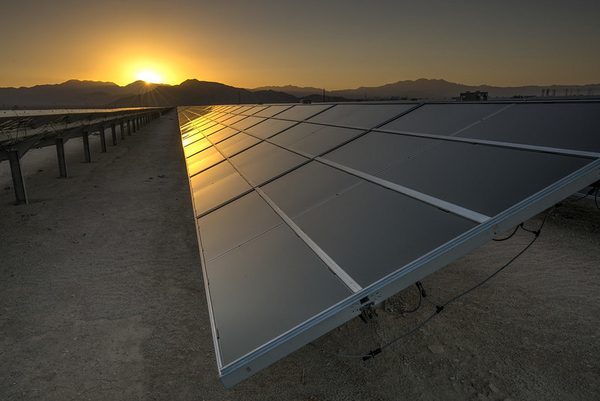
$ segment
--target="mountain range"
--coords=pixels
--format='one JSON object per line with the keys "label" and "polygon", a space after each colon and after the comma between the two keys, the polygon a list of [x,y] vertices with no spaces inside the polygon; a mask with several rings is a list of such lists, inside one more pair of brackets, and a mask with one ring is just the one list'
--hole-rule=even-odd
{"label": "mountain range", "polygon": [[143,81],[137,81],[125,86],[120,86],[111,82],[69,80],[61,84],[14,88],[0,88],[0,109],[31,108],[95,108],[157,106],[166,106],[253,103],[290,103],[302,100],[321,101],[423,99],[452,99],[467,91],[481,91],[488,92],[490,98],[509,98],[515,96],[551,96],[600,95],[600,84],[577,86],[554,85],[545,87],[537,86],[507,87],[483,86],[470,86],[437,79],[429,79],[407,80],[381,86],[331,91],[312,87],[280,86],[263,87],[251,89],[238,88],[219,83],[189,79],[178,85],[156,84],[148,84]]}
{"label": "mountain range", "polygon": [[32,108],[101,108],[124,107],[196,105],[215,104],[260,103],[286,103],[299,101],[295,96],[270,90],[251,91],[222,84],[191,79],[185,81],[178,85],[154,84],[148,84],[143,81],[137,81],[123,87],[111,82],[84,81],[72,80],[57,85],[40,85],[31,87],[11,88],[0,88],[0,109]]}
{"label": "mountain range", "polygon": [[[580,85],[523,86],[517,87],[501,87],[485,85],[472,86],[454,83],[439,79],[419,79],[417,80],[406,80],[377,87],[360,87],[356,89],[325,91],[325,96],[357,100],[383,100],[412,99],[451,99],[457,97],[463,92],[474,91],[488,92],[489,98],[534,97],[557,96],[575,96],[600,95],[600,84]],[[282,91],[301,98],[313,94],[322,94],[324,89],[309,87],[299,87],[289,85],[285,86],[258,87],[254,90],[267,90]]]}

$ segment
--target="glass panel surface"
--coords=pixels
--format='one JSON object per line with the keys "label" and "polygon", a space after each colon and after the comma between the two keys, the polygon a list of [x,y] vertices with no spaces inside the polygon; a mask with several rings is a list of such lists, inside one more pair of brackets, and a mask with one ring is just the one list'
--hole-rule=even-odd
{"label": "glass panel surface", "polygon": [[265,120],[263,119],[265,118],[261,118],[250,116],[246,117],[242,120],[234,124],[233,123],[233,127],[240,130],[244,130]]}
{"label": "glass panel surface", "polygon": [[213,145],[205,138],[202,138],[202,139],[184,147],[184,152],[186,157],[189,157],[206,149]]}
{"label": "glass panel surface", "polygon": [[308,160],[303,157],[271,144],[263,142],[231,158],[232,163],[239,167],[255,184],[259,185],[264,182]]}
{"label": "glass panel surface", "polygon": [[[201,131],[196,128],[192,126],[187,131],[186,129],[185,134],[182,130],[182,140],[187,141],[187,142],[188,143],[193,140],[192,138],[197,135],[202,134],[199,132]],[[186,142],[182,142],[185,144]]]}
{"label": "glass panel surface", "polygon": [[274,119],[272,120],[268,120],[246,130],[246,132],[261,138],[266,139],[296,124],[296,122],[279,120]]}
{"label": "glass panel surface", "polygon": [[236,112],[244,107],[239,105],[235,105],[228,108],[230,109],[222,110],[228,113],[238,113]]}
{"label": "glass panel surface", "polygon": [[207,113],[203,115],[206,118],[212,120],[217,116],[221,114],[220,112],[220,108],[216,107],[210,107],[212,108],[207,108]]}
{"label": "glass panel surface", "polygon": [[307,121],[329,124],[333,124],[368,129],[372,128],[414,107],[414,104],[410,104],[402,105],[398,104],[394,105],[342,105],[344,104],[333,107]]}
{"label": "glass panel surface", "polygon": [[263,110],[255,114],[255,116],[262,117],[270,117],[274,116],[289,108],[293,106],[288,105],[282,106],[284,105],[272,105],[274,106],[270,106]]}
{"label": "glass panel surface", "polygon": [[311,117],[322,111],[332,107],[332,105],[296,105],[291,108],[282,112],[282,113],[276,115],[276,118],[281,119],[287,119],[297,121],[302,121]]}
{"label": "glass panel surface", "polygon": [[257,193],[254,191],[204,216],[198,220],[205,260],[208,262],[228,251],[252,239],[283,222],[279,217]]}
{"label": "glass panel surface", "polygon": [[435,140],[375,132],[370,132],[365,135],[323,156],[324,158],[366,173],[373,175],[393,165],[434,145],[440,142]]}
{"label": "glass panel surface", "polygon": [[270,141],[274,143],[285,147],[289,147],[289,145],[315,132],[324,128],[324,126],[317,124],[300,123],[270,138]]}
{"label": "glass panel surface", "polygon": [[206,122],[208,120],[204,117],[192,116],[191,115],[190,120],[188,123],[188,127],[196,127]]}
{"label": "glass panel surface", "polygon": [[222,364],[226,365],[241,357],[327,309],[350,295],[350,291],[329,271],[327,267],[299,238],[288,226],[282,225],[216,259],[206,265],[211,298],[216,326],[219,331],[219,342],[222,359]]}
{"label": "glass panel surface", "polygon": [[234,116],[233,114],[224,113],[220,113],[214,117],[213,120],[218,122],[222,122],[225,120],[230,118]]}
{"label": "glass panel surface", "polygon": [[197,120],[195,125],[199,130],[203,131],[210,128],[216,124],[218,123],[206,118],[202,118],[198,120]]}
{"label": "glass panel surface", "polygon": [[585,159],[492,147],[442,141],[440,144],[378,175],[382,178],[467,208],[489,216],[494,216],[509,207],[523,200],[589,163],[589,159]]}
{"label": "glass panel surface", "polygon": [[207,169],[225,159],[214,147],[210,147],[186,159],[186,162],[188,166],[188,172],[190,176],[196,174],[201,171]]}
{"label": "glass panel surface", "polygon": [[379,129],[399,132],[402,131],[442,135],[450,135],[506,107],[506,104],[429,104],[421,107],[379,128]]}
{"label": "glass panel surface", "polygon": [[260,140],[244,133],[241,132],[215,145],[225,156],[230,157],[249,148],[259,142]]}
{"label": "glass panel surface", "polygon": [[189,135],[184,138],[182,138],[182,142],[183,146],[186,146],[192,144],[192,143],[202,139],[205,136],[199,131],[195,131],[190,135]]}
{"label": "glass panel surface", "polygon": [[203,189],[224,178],[232,174],[237,174],[237,171],[233,168],[229,162],[224,161],[190,178],[190,184],[193,190],[199,190]]}
{"label": "glass panel surface", "polygon": [[307,153],[314,156],[319,155],[363,133],[365,131],[346,128],[332,127],[315,124],[302,123],[284,131],[270,139],[274,143],[287,148]]}
{"label": "glass panel surface", "polygon": [[[182,134],[182,138],[183,137],[187,136],[190,132],[190,131],[194,130],[193,122],[189,121],[191,122],[187,122],[180,127],[180,130]],[[180,116],[180,120],[181,122],[181,118]]]}
{"label": "glass panel surface", "polygon": [[212,143],[217,143],[230,137],[238,133],[239,131],[235,129],[230,127],[227,127],[209,136],[210,141],[214,142]]}
{"label": "glass panel surface", "polygon": [[600,152],[600,103],[578,104],[516,104],[497,115],[463,132],[459,136],[464,137],[542,146],[585,151]]}
{"label": "glass panel surface", "polygon": [[252,108],[252,106],[243,106],[235,110],[235,113],[238,114],[247,114],[246,112]]}
{"label": "glass panel surface", "polygon": [[255,106],[250,108],[242,113],[245,115],[252,115],[257,116],[257,113],[267,108],[267,106]]}
{"label": "glass panel surface", "polygon": [[225,128],[225,126],[220,124],[215,124],[215,125],[211,127],[204,130],[203,129],[203,134],[207,136],[208,136],[217,132]]}
{"label": "glass panel surface", "polygon": [[345,191],[361,182],[361,180],[356,177],[317,162],[311,162],[295,170],[262,187],[263,191],[290,217],[296,216],[334,197],[338,196]]}
{"label": "glass panel surface", "polygon": [[364,288],[474,227],[475,224],[438,209],[376,185],[365,182],[294,219],[301,229],[305,232],[355,280]]}
{"label": "glass panel surface", "polygon": [[192,192],[194,206],[196,213],[196,217],[238,196],[251,189],[249,185],[228,162],[223,162],[215,166],[198,174],[190,179],[190,184]]}
{"label": "glass panel surface", "polygon": [[228,118],[221,120],[221,123],[226,125],[229,126],[236,125],[234,124],[246,118],[246,116],[242,115],[229,114],[228,116],[230,116]]}

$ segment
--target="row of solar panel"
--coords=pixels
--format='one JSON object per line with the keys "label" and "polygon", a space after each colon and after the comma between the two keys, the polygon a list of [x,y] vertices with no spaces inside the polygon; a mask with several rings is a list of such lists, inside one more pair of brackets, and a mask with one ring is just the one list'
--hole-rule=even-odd
{"label": "row of solar panel", "polygon": [[126,119],[133,119],[149,112],[151,108],[124,108],[120,109],[70,109],[36,110],[0,111],[0,146],[13,145],[30,137],[47,133],[49,137],[60,135],[68,130],[96,126],[102,122],[113,123],[119,118]]}
{"label": "row of solar panel", "polygon": [[[383,131],[405,133],[413,132],[418,133],[490,140],[586,151],[600,152],[600,140],[597,135],[588,135],[597,132],[597,120],[588,117],[600,114],[600,102],[588,102],[586,103],[524,103],[464,104],[426,104],[402,115],[406,111],[411,110],[416,105],[378,105],[376,114],[368,105],[315,105],[310,107],[294,106],[233,106],[224,108],[220,116],[215,116],[214,121],[225,124],[241,131],[270,117],[282,120],[305,121],[312,123],[367,129],[377,128]],[[572,136],[564,136],[563,132],[570,132]],[[254,130],[262,132],[265,127],[261,127]],[[271,120],[270,124],[278,124]]]}
{"label": "row of solar panel", "polygon": [[[447,139],[458,138],[502,114],[500,135],[510,135],[511,109],[521,118],[528,108],[539,125],[552,116],[554,107],[575,115],[581,111],[568,104],[545,105],[541,114],[529,104],[492,104],[472,105],[432,104],[421,106],[412,104],[360,105],[328,105],[220,106],[180,110],[181,131],[212,306],[219,339],[220,366],[227,365],[350,296],[356,289],[329,272],[338,265],[360,289],[368,286],[475,227],[489,216],[495,215],[595,160],[557,148],[557,154],[505,144],[471,144]],[[581,150],[599,149],[596,138],[590,148],[589,130],[594,126],[589,117],[581,124],[583,149],[572,139],[566,149]],[[540,142],[524,134],[519,143],[540,146]],[[552,132],[542,135],[542,146],[552,146]],[[481,131],[487,140],[500,140],[487,129]],[[479,220],[460,213],[463,209],[483,217]],[[458,208],[445,209],[435,206],[445,202]],[[583,106],[598,111],[598,103]],[[524,125],[515,120],[513,125],[522,130]],[[306,233],[308,240],[300,239],[298,232]],[[327,257],[318,257],[320,249]]]}
{"label": "row of solar panel", "polygon": [[[250,189],[245,180],[237,179],[233,167],[225,164],[209,172],[204,171],[229,157],[256,185],[260,185],[287,171],[335,149],[325,159],[456,204],[484,215],[493,216],[509,205],[534,193],[575,164],[585,163],[580,158],[514,149],[507,151],[491,146],[479,146],[474,153],[471,145],[463,142],[440,141],[436,138],[412,136],[381,131],[386,130],[399,130],[400,122],[432,106],[449,107],[454,105],[426,105],[365,135],[365,130],[322,125],[313,120],[335,122],[340,118],[324,118],[333,111],[321,113],[301,124],[296,121],[273,119],[264,121],[259,117],[227,114],[206,117],[204,126],[200,126],[183,138],[190,173],[197,188],[204,187],[218,178],[230,177],[222,184],[230,189],[229,193],[218,192],[222,197],[202,197],[205,205],[198,205],[198,213],[206,213],[229,199]],[[380,123],[413,107],[408,105],[390,105],[377,107],[382,110],[377,119],[362,125],[371,126]],[[512,105],[468,105],[470,120],[481,121],[482,109],[493,114]],[[600,149],[600,138],[588,135],[590,128],[576,132],[581,133],[582,150]],[[540,186],[533,188],[514,188],[511,178],[515,174],[524,174],[532,178],[527,182],[536,182]],[[342,114],[353,118],[360,113],[350,105],[338,105],[338,116]],[[548,158],[554,159],[552,165],[556,174],[549,174],[539,161]],[[310,109],[317,113],[327,106],[309,107],[297,106],[291,109],[303,110],[305,117]],[[481,195],[473,199],[471,189],[476,185]],[[449,115],[465,117],[468,113],[454,106],[459,113]],[[507,190],[515,196],[500,198],[498,192],[505,194]],[[465,172],[478,169],[481,173],[475,176]],[[426,125],[431,124],[431,119],[418,117]],[[545,138],[552,139],[552,132],[545,132]],[[521,138],[531,141],[531,136],[522,134]],[[590,136],[599,143],[589,143]],[[285,111],[276,117],[287,117]],[[445,127],[453,125],[444,120]],[[507,128],[503,133],[516,131]],[[288,113],[297,116],[302,113]],[[409,174],[416,171],[420,174]]]}

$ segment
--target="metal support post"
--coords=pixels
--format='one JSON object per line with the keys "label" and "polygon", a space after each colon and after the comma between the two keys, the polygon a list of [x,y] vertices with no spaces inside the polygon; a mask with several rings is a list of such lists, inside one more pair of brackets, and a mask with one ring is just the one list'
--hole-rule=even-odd
{"label": "metal support post", "polygon": [[107,151],[106,139],[105,134],[105,127],[101,125],[100,130],[101,148],[103,153],[106,153]]}
{"label": "metal support post", "polygon": [[137,129],[136,128],[136,118],[133,118],[132,121],[132,132],[135,133]]}
{"label": "metal support post", "polygon": [[126,139],[125,138],[124,123],[121,119],[120,124],[121,141],[122,140]]}
{"label": "metal support post", "polygon": [[111,125],[112,142],[113,146],[116,146],[117,144],[116,127],[114,121]]}
{"label": "metal support post", "polygon": [[24,178],[22,174],[19,151],[17,150],[9,150],[8,155],[9,161],[15,193],[17,203],[28,203],[28,199],[26,194]]}
{"label": "metal support post", "polygon": [[60,176],[66,178],[68,177],[67,170],[65,155],[64,146],[64,138],[60,137],[56,137],[58,138],[55,138],[55,143],[57,154],[59,169]]}
{"label": "metal support post", "polygon": [[127,130],[129,137],[131,134],[132,133],[130,120],[127,120]]}
{"label": "metal support post", "polygon": [[82,134],[83,145],[85,161],[87,163],[91,163],[91,154],[89,142],[89,133],[85,130]]}

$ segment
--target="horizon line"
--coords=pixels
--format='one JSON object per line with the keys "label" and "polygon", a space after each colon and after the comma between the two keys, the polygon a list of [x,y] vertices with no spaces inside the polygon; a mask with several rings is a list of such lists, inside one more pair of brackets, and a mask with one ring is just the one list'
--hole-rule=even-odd
{"label": "horizon line", "polygon": [[148,85],[178,86],[188,81],[193,81],[215,83],[241,89],[253,90],[265,88],[279,88],[292,87],[301,89],[308,88],[322,90],[330,92],[353,90],[364,88],[378,88],[403,82],[432,81],[443,81],[450,84],[460,85],[470,87],[516,88],[533,87],[547,88],[558,87],[578,87],[600,85],[600,82],[596,83],[576,84],[558,84],[542,85],[536,84],[505,86],[486,84],[487,83],[474,85],[451,81],[441,78],[428,78],[408,79],[385,83],[378,86],[368,86],[362,85],[354,88],[334,89],[328,89],[325,87],[306,85],[295,85],[290,83],[283,85],[262,85],[253,87],[245,86],[236,86],[217,81],[202,80],[197,78],[189,78],[184,80],[177,84],[147,82],[141,79],[137,79],[126,84],[122,85],[112,81],[72,78],[62,82],[56,83],[47,83],[37,84],[30,86],[8,86],[0,87],[0,89],[26,89],[41,86],[58,86],[73,81],[85,83],[86,82],[112,84],[116,85],[122,88],[139,82],[143,82]]}

